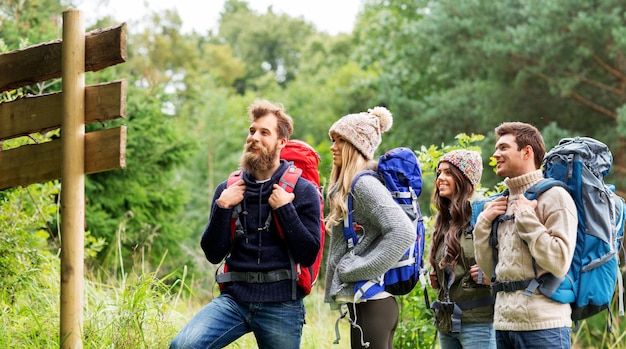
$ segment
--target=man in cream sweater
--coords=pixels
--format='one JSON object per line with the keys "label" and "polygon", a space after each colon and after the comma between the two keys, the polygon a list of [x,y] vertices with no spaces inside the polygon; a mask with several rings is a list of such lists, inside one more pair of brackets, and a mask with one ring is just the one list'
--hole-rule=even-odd
{"label": "man in cream sweater", "polygon": [[[488,278],[495,272],[495,284],[493,288],[496,293],[494,324],[498,348],[571,348],[571,306],[553,301],[536,290],[530,295],[525,295],[525,288],[508,287],[519,281],[529,280],[549,272],[559,278],[568,272],[573,256],[576,242],[577,218],[575,203],[567,191],[560,187],[552,187],[535,200],[530,201],[524,197],[524,192],[543,177],[540,168],[545,152],[545,146],[541,134],[534,126],[519,122],[506,122],[495,129],[497,142],[493,156],[497,161],[496,174],[505,178],[504,182],[509,190],[509,195],[499,197],[488,204],[478,218],[475,230],[475,250],[477,262]],[[505,220],[499,224],[497,232],[498,243],[496,247],[498,259],[494,269],[494,260],[490,237],[492,223],[500,214]],[[498,288],[498,284],[507,286]]]}

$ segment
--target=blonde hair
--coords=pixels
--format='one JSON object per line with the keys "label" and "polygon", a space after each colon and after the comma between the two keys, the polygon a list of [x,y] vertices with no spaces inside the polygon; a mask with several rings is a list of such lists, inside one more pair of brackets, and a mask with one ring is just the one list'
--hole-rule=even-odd
{"label": "blonde hair", "polygon": [[326,218],[326,231],[331,233],[333,226],[341,224],[348,213],[347,203],[346,201],[351,188],[352,181],[357,174],[365,170],[376,170],[377,164],[375,161],[369,160],[350,143],[345,141],[342,151],[342,162],[341,166],[333,165],[330,176],[329,183],[330,189],[327,194],[327,202],[329,206],[329,213]]}

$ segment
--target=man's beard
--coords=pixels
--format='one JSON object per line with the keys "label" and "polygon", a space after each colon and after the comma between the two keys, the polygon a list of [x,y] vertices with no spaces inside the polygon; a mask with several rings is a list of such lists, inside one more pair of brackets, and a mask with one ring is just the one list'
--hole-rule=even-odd
{"label": "man's beard", "polygon": [[240,165],[244,171],[251,174],[256,178],[259,173],[269,171],[273,166],[277,157],[279,157],[280,151],[277,146],[270,150],[264,148],[261,144],[257,144],[257,146],[260,151],[259,153],[254,153],[250,152],[250,148],[254,143],[246,143],[244,146],[244,150]]}

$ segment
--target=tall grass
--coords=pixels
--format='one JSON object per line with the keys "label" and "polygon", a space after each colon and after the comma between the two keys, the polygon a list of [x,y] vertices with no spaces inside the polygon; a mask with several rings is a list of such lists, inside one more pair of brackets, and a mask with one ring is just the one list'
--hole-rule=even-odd
{"label": "tall grass", "polygon": [[[169,275],[158,277],[158,270],[130,272],[124,277],[113,275],[100,276],[87,275],[85,282],[85,302],[84,309],[83,344],[85,349],[106,348],[168,348],[170,340],[201,307],[205,305],[214,290],[194,289],[194,281],[171,280]],[[0,348],[42,349],[59,347],[59,265],[57,257],[50,255],[33,276],[24,282],[19,292],[9,294],[5,289],[0,296]],[[341,349],[350,348],[349,325],[345,319],[339,322],[340,344],[332,344],[336,337],[334,327],[339,314],[331,310],[323,301],[323,288],[316,284],[311,295],[305,298],[307,314],[303,332],[301,349]],[[418,287],[411,295],[400,297],[401,319],[396,335],[396,348],[436,348],[435,334],[426,317],[422,292]],[[604,312],[580,323],[580,330],[573,335],[573,348],[626,349],[626,324],[623,317],[614,317],[612,333],[605,330],[608,313]],[[253,349],[257,347],[253,336],[249,333],[227,347],[231,349],[238,348]],[[185,283],[184,289],[193,291],[180,293],[181,283]]]}

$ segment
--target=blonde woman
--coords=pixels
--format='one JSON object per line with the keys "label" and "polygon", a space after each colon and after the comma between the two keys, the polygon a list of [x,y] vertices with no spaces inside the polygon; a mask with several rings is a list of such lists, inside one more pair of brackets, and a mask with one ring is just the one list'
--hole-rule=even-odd
{"label": "blonde woman", "polygon": [[388,190],[378,178],[368,175],[360,176],[353,187],[353,210],[352,215],[359,241],[354,248],[349,247],[344,238],[342,226],[348,215],[346,201],[352,186],[353,179],[361,172],[367,170],[376,170],[378,164],[373,160],[375,151],[381,142],[381,134],[390,129],[393,120],[390,112],[385,107],[376,107],[365,112],[346,115],[334,123],[328,132],[332,142],[333,166],[331,171],[327,201],[330,210],[327,219],[326,228],[331,234],[329,251],[327,260],[325,301],[331,304],[331,308],[338,309],[344,304],[349,304],[348,308],[351,324],[351,348],[389,349],[393,348],[393,336],[398,323],[399,310],[396,300],[390,293],[383,291],[368,299],[354,304],[354,284],[359,281],[374,279],[394,266],[416,239],[416,232],[412,222],[392,197]]}

